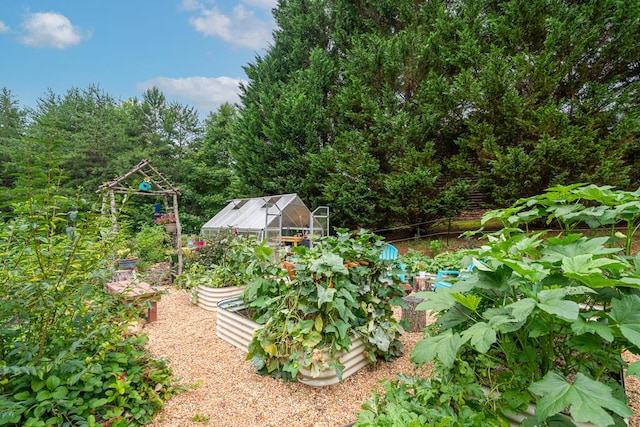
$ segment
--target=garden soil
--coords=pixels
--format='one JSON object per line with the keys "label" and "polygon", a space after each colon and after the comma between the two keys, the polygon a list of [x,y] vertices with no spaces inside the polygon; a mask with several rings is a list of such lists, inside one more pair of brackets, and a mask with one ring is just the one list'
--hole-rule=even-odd
{"label": "garden soil", "polygon": [[[420,333],[405,333],[401,339],[406,349],[405,355],[391,362],[382,362],[366,367],[338,384],[326,387],[313,387],[293,382],[288,383],[259,375],[245,358],[245,353],[216,337],[216,314],[202,309],[190,303],[190,293],[165,285],[158,309],[158,320],[144,326],[143,332],[149,336],[148,349],[155,357],[168,359],[174,375],[186,389],[169,400],[150,426],[155,427],[225,426],[244,427],[262,426],[317,427],[340,427],[355,421],[362,404],[370,398],[372,389],[379,389],[381,379],[394,379],[397,373],[429,375],[429,366],[416,371],[408,358],[411,350],[420,338]],[[635,378],[628,378],[626,384],[634,414],[629,426],[639,427],[640,401],[638,393],[640,386]]]}

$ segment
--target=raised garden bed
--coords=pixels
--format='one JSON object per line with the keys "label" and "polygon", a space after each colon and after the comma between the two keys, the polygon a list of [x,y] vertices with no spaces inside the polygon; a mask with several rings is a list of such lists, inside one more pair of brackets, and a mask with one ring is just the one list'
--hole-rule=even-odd
{"label": "raised garden bed", "polygon": [[[261,326],[249,318],[243,301],[239,298],[234,297],[222,300],[218,303],[216,336],[243,351],[247,352],[255,330]],[[349,377],[369,363],[368,359],[365,354],[365,347],[361,340],[355,339],[350,351],[342,354],[339,359],[344,366],[342,379]],[[340,380],[335,370],[328,368],[315,376],[309,369],[301,368],[297,380],[304,384],[312,386],[325,386],[337,384]]]}
{"label": "raised garden bed", "polygon": [[222,300],[238,296],[244,290],[245,286],[236,286],[217,288],[208,287],[200,285],[195,289],[195,305],[208,311],[217,311],[217,304]]}

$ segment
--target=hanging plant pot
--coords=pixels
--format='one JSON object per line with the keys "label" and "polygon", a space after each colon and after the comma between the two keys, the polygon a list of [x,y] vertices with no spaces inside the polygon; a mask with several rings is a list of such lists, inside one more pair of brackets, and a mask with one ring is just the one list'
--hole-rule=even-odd
{"label": "hanging plant pot", "polygon": [[176,232],[177,228],[177,224],[174,222],[168,222],[170,223],[165,223],[164,226],[166,231],[171,233]]}

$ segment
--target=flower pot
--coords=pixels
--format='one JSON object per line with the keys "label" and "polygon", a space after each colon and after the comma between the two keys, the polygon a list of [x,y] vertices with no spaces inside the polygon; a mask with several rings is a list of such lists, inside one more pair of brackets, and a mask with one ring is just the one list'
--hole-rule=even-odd
{"label": "flower pot", "polygon": [[116,260],[115,270],[134,270],[137,262],[137,258],[129,258],[127,259],[122,259]]}
{"label": "flower pot", "polygon": [[235,286],[219,288],[214,288],[203,286],[198,286],[195,291],[196,297],[196,305],[208,311],[217,311],[217,305],[220,300],[239,296],[246,286]]}
{"label": "flower pot", "polygon": [[176,231],[177,229],[177,224],[174,222],[171,222],[163,224],[165,228],[166,231],[172,233]]}
{"label": "flower pot", "polygon": [[288,272],[288,276],[290,280],[293,280],[295,276],[295,264],[292,262],[287,261],[283,261],[282,264],[282,265]]}

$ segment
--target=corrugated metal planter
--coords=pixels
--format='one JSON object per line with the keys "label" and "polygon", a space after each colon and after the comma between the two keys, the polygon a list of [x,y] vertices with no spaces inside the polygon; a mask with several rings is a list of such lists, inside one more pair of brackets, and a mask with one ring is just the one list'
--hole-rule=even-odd
{"label": "corrugated metal planter", "polygon": [[254,332],[260,325],[248,318],[237,313],[246,309],[243,302],[240,298],[234,297],[221,300],[218,304],[217,319],[216,336],[243,351],[248,352],[249,343],[251,342]]}
{"label": "corrugated metal planter", "polygon": [[[365,347],[363,343],[360,339],[354,339],[352,343],[352,347],[350,351],[342,354],[339,358],[340,362],[344,365],[344,369],[342,375],[343,380],[367,365],[369,361],[365,354]],[[327,386],[336,384],[340,381],[334,369],[327,369],[314,378],[309,369],[301,368],[298,374],[298,381],[307,385],[314,386]]]}
{"label": "corrugated metal planter", "polygon": [[[228,298],[218,303],[216,336],[246,353],[253,336],[254,332],[260,325],[244,316],[237,313],[245,310],[244,302],[238,298]],[[339,359],[344,366],[342,377],[344,379],[350,376],[368,364],[369,361],[365,354],[365,347],[361,340],[354,338],[352,347],[350,351],[341,355]],[[340,382],[334,369],[327,369],[314,378],[310,370],[303,368],[298,373],[297,381],[312,386],[327,386]]]}
{"label": "corrugated metal planter", "polygon": [[239,296],[246,286],[237,286],[218,288],[214,288],[203,286],[198,286],[196,289],[195,302],[199,307],[209,311],[217,311],[217,305],[219,301],[230,298]]}

